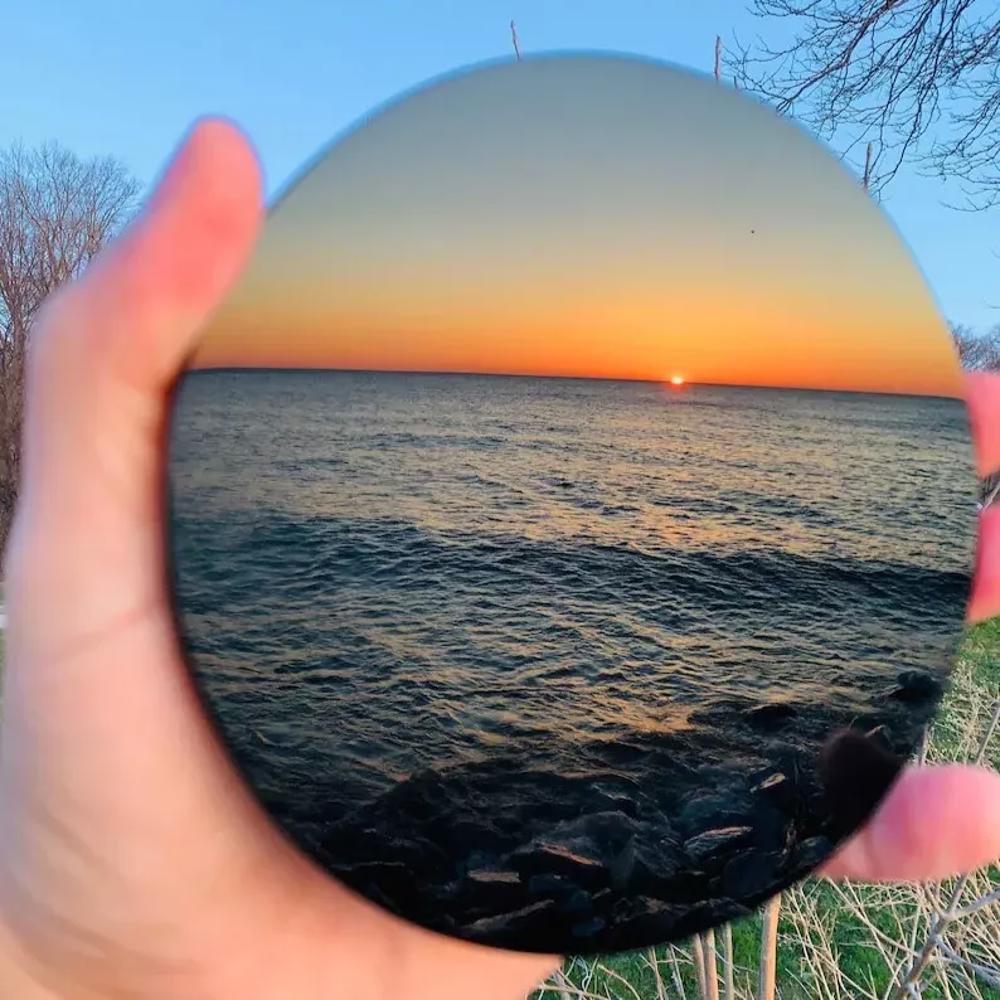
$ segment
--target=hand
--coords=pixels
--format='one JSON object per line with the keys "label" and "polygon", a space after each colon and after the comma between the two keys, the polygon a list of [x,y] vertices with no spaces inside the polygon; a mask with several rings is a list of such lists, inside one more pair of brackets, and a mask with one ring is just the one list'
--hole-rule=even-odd
{"label": "hand", "polygon": [[[1000,774],[964,765],[945,765],[910,769],[901,776],[871,821],[844,845],[822,870],[825,875],[884,881],[934,880],[970,870],[1000,857]],[[984,476],[1000,468],[1000,374],[978,373],[966,375],[966,392],[979,475]],[[1000,506],[991,506],[981,512],[974,581],[967,616],[971,623],[1000,614]]]}
{"label": "hand", "polygon": [[[251,249],[262,215],[258,167],[244,138],[223,122],[200,124],[178,154],[143,216],[76,282],[50,299],[33,334],[28,380],[22,493],[6,565],[9,622],[0,745],[0,996],[22,998],[322,998],[514,998],[523,995],[558,963],[556,957],[505,953],[448,939],[405,924],[342,888],[285,841],[240,780],[203,712],[181,656],[167,600],[161,505],[167,391],[206,316],[227,291]],[[830,868],[869,877],[934,877],[977,866],[1000,854],[1000,776],[959,767],[914,771],[900,781],[882,810]],[[985,514],[974,610],[981,616],[1000,610],[1000,519]],[[997,436],[985,464],[1000,464],[1000,386],[1000,381],[970,383],[980,445]],[[927,816],[937,817],[933,835],[923,832]]]}
{"label": "hand", "polygon": [[308,1000],[312,998],[510,998],[525,994],[558,960],[471,946],[409,926],[348,892],[287,843],[243,785],[204,714],[180,654],[168,605],[162,545],[161,491],[167,392],[199,328],[233,281],[251,248],[263,213],[258,167],[246,141],[226,123],[208,121],[197,128],[178,154],[141,219],[92,265],[84,279],[53,296],[34,331],[28,378],[22,493],[6,564],[8,627],[0,747],[0,997],[147,998]]}

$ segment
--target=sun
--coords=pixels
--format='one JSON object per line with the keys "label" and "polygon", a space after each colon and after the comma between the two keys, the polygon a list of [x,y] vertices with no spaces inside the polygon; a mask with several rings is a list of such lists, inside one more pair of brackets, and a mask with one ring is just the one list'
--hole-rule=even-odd
{"label": "sun", "polygon": [[672,385],[677,386],[682,386],[685,382],[685,378],[678,374],[674,374],[669,380]]}

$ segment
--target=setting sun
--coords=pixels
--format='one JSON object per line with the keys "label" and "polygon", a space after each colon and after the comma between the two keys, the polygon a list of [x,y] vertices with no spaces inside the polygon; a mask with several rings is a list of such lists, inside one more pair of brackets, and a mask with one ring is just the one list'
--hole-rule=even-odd
{"label": "setting sun", "polygon": [[670,383],[675,386],[679,386],[684,384],[685,380],[683,376],[679,375],[673,375],[670,379]]}

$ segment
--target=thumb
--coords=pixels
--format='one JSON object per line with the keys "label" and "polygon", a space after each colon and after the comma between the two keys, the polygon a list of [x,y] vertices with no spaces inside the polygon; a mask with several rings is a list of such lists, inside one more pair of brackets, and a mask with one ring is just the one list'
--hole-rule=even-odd
{"label": "thumb", "polygon": [[[79,839],[99,839],[105,823],[145,816],[141,789],[160,788],[164,817],[193,814],[234,787],[179,655],[168,599],[161,515],[163,444],[168,389],[198,329],[247,257],[261,216],[259,174],[247,142],[228,124],[208,121],[195,128],[174,159],[145,211],[119,240],[102,252],[83,277],[48,300],[31,335],[26,380],[22,486],[6,561],[8,623],[0,733],[5,822],[23,814],[12,805],[43,798],[46,815],[70,816]],[[34,831],[23,842],[38,844]]]}
{"label": "thumb", "polygon": [[249,254],[261,217],[260,172],[248,144],[231,125],[210,119],[197,125],[177,153],[144,212],[116,242],[104,250],[80,280],[60,290],[44,306],[31,338],[27,368],[22,485],[7,560],[11,647],[29,642],[32,654],[57,658],[110,632],[144,608],[166,607],[161,532],[161,470],[167,392],[200,326],[233,281]]}

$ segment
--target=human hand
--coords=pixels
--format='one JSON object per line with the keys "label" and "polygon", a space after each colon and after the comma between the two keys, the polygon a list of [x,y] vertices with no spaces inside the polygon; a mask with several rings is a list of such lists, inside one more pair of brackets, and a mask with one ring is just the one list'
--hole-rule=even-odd
{"label": "human hand", "polygon": [[187,139],[142,217],[92,265],[83,279],[52,297],[34,329],[28,375],[22,492],[6,563],[8,625],[0,747],[0,997],[271,999],[508,997],[523,995],[553,967],[557,959],[476,947],[410,926],[347,891],[292,847],[267,818],[232,766],[204,712],[181,655],[168,602],[162,507],[167,393],[201,325],[233,281],[251,248],[263,214],[258,166],[245,139],[224,122],[205,122]]}
{"label": "human hand", "polygon": [[[954,764],[906,769],[867,825],[847,841],[823,868],[824,875],[876,881],[933,880],[968,871],[1000,857],[1000,775],[986,769]],[[967,400],[979,475],[984,476],[1000,468],[1000,374],[973,373],[965,375]],[[967,615],[970,624],[1000,614],[1000,506],[990,506],[980,513],[975,573]]]}
{"label": "human hand", "polygon": [[[83,279],[52,297],[34,330],[28,377],[22,492],[6,565],[9,625],[0,740],[0,995],[13,997],[272,998],[513,998],[524,994],[558,963],[555,957],[500,952],[442,937],[404,923],[344,889],[286,841],[240,779],[204,713],[181,654],[169,606],[163,546],[163,463],[168,391],[201,325],[233,281],[252,246],[262,215],[258,167],[244,138],[223,122],[206,122],[187,139],[141,219],[94,263]],[[872,823],[839,854],[829,871],[871,877],[933,877],[973,867],[1000,854],[1000,776],[968,769],[932,768],[903,777]],[[1000,611],[1000,517],[985,513],[974,609],[980,617]],[[969,384],[981,459],[992,434],[986,464],[1000,464],[1000,379]],[[932,838],[920,826],[926,814],[938,817]]]}

